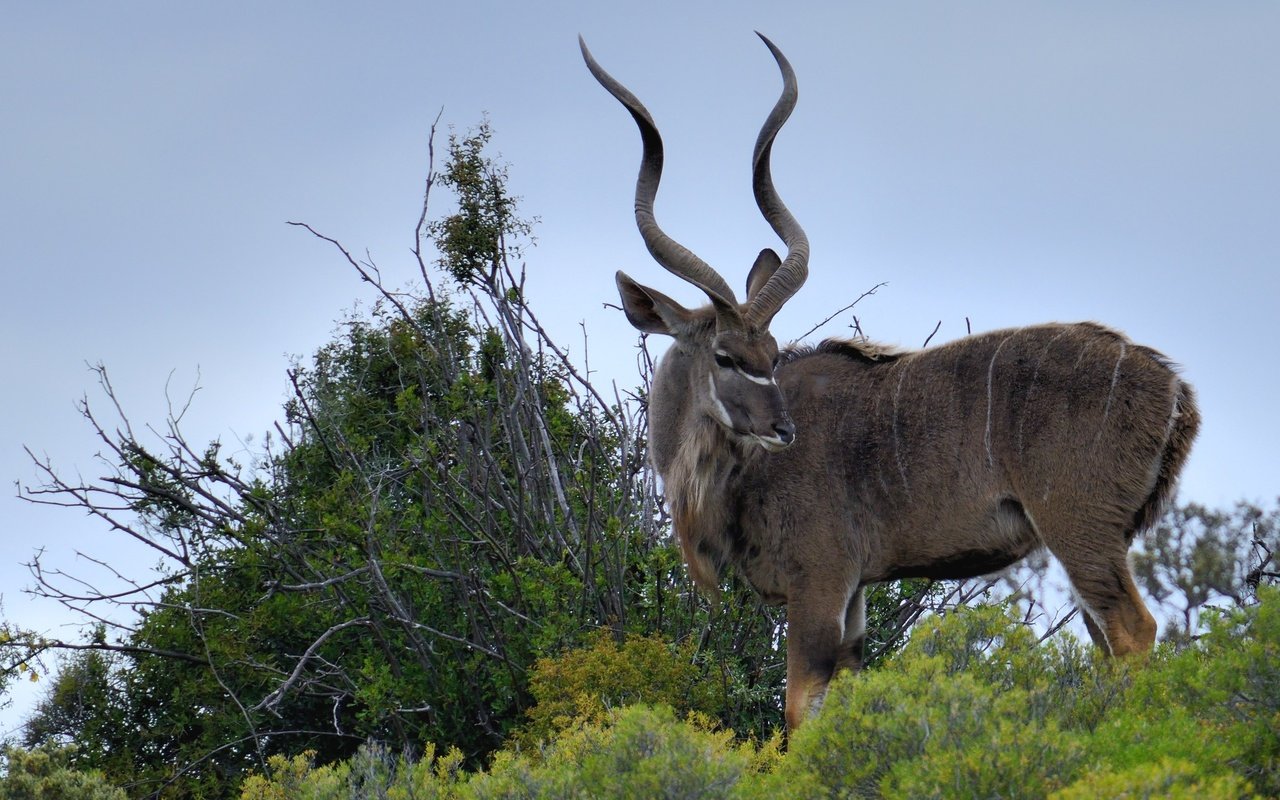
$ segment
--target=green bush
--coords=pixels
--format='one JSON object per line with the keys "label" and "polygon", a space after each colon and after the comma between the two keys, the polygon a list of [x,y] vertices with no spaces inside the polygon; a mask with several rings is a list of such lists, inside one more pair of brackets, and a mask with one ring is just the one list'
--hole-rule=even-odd
{"label": "green bush", "polygon": [[474,776],[460,796],[477,800],[497,800],[501,798],[729,798],[738,782],[754,768],[756,752],[751,744],[735,744],[732,732],[714,730],[679,720],[671,707],[636,705],[610,714],[607,720],[564,731],[548,747],[539,763],[509,751],[499,755],[489,772]]}
{"label": "green bush", "polygon": [[364,798],[383,800],[447,800],[458,797],[463,756],[456,748],[437,758],[434,746],[429,746],[421,759],[393,758],[381,747],[365,745],[352,758],[340,763],[315,767],[312,752],[307,752],[293,757],[271,756],[266,775],[253,774],[241,786],[240,800],[360,800]]}
{"label": "green bush", "polygon": [[838,677],[831,686],[822,712],[794,735],[790,751],[773,774],[761,778],[757,796],[957,797],[1150,796],[1181,792],[1209,797],[1245,795],[1251,788],[1275,796],[1280,665],[1280,595],[1270,591],[1261,606],[1214,620],[1202,645],[1179,652],[1165,646],[1149,659],[1111,661],[1066,636],[1042,645],[1009,611],[997,607],[965,610],[923,623],[906,648],[878,670]]}
{"label": "green bush", "polygon": [[0,797],[4,800],[127,800],[126,792],[109,784],[99,772],[76,770],[68,764],[74,748],[41,747],[33,750],[5,747],[1,752],[4,770],[0,774]]}
{"label": "green bush", "polygon": [[707,680],[697,661],[696,646],[691,642],[674,647],[659,637],[631,635],[620,645],[608,629],[595,632],[587,647],[570,650],[556,657],[539,659],[530,675],[529,689],[536,703],[527,710],[528,723],[513,740],[518,746],[531,750],[565,730],[584,723],[599,723],[606,720],[610,710],[633,704],[667,705],[684,715],[694,711],[715,717],[724,705],[724,689],[718,681]]}
{"label": "green bush", "polygon": [[924,624],[904,650],[881,669],[856,675],[840,675],[831,685],[822,713],[799,730],[781,767],[765,783],[766,794],[801,784],[814,796],[930,797],[977,796],[1043,796],[1057,785],[1057,776],[1073,774],[1084,756],[1081,736],[1066,726],[1052,697],[1061,690],[1034,668],[1045,659],[1033,636],[998,607],[959,612]]}
{"label": "green bush", "polygon": [[[542,711],[531,716],[547,735],[536,749],[509,744],[483,772],[463,773],[457,752],[411,762],[369,750],[338,766],[313,768],[306,759],[273,759],[271,773],[245,782],[242,800],[436,797],[465,799],[574,797],[826,798],[831,797],[936,798],[1231,798],[1280,795],[1280,590],[1263,591],[1255,607],[1214,617],[1199,643],[1181,650],[1163,645],[1148,659],[1113,661],[1065,636],[1043,644],[1005,608],[974,609],[923,622],[906,648],[877,669],[836,677],[822,711],[794,735],[787,755],[781,755],[777,738],[760,746],[708,725],[705,715],[687,714],[699,674],[685,654],[656,640],[634,639],[619,647],[603,637],[591,648],[541,662],[533,681]],[[642,695],[678,695],[685,691],[680,712],[667,705],[608,706]],[[590,688],[596,679],[602,688],[593,698]]]}
{"label": "green bush", "polygon": [[603,722],[590,722],[561,732],[536,761],[514,751],[501,751],[487,771],[469,775],[461,770],[462,755],[455,750],[439,758],[430,747],[421,760],[392,759],[379,748],[365,747],[352,759],[337,765],[314,767],[309,754],[271,757],[267,774],[250,776],[242,786],[240,800],[349,800],[371,798],[390,800],[497,800],[501,798],[643,798],[666,797],[730,798],[736,785],[760,765],[759,752],[752,744],[736,744],[730,731],[716,731],[680,720],[669,706],[636,705],[608,714]]}
{"label": "green bush", "polygon": [[1089,774],[1066,789],[1050,794],[1050,800],[1095,800],[1099,798],[1126,798],[1132,800],[1233,800],[1250,795],[1248,782],[1238,775],[1228,774],[1205,776],[1190,762],[1169,758],[1163,758],[1156,762],[1136,765],[1125,769]]}
{"label": "green bush", "polygon": [[1114,759],[1131,766],[1150,761],[1153,755],[1170,755],[1211,771],[1226,763],[1250,781],[1263,796],[1280,796],[1280,589],[1261,587],[1257,606],[1209,616],[1208,629],[1197,645],[1178,652],[1164,647],[1152,669],[1137,672],[1122,715],[1110,721],[1111,728],[1119,730],[1114,746],[1123,748]]}

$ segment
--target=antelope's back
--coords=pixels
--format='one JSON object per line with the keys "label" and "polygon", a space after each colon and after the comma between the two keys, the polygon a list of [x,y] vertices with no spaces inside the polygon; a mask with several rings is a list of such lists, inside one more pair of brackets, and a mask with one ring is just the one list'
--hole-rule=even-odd
{"label": "antelope's back", "polygon": [[1127,535],[1154,521],[1186,456],[1199,422],[1192,392],[1163,355],[1097,323],[1051,324],[979,334],[922,351],[892,354],[843,343],[826,344],[793,359],[778,372],[797,426],[796,444],[778,460],[780,469],[832,471],[823,491],[843,491],[851,507],[888,509],[905,525],[936,525],[949,520],[988,519],[997,503],[1014,500],[1035,518],[1074,513],[1131,520]]}

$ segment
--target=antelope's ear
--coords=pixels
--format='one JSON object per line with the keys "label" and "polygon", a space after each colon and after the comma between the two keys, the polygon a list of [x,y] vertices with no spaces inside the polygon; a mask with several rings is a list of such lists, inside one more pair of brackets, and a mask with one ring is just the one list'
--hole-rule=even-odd
{"label": "antelope's ear", "polygon": [[747,280],[747,303],[751,302],[759,290],[763,288],[781,265],[781,260],[777,253],[771,249],[765,248],[758,255],[749,273]]}
{"label": "antelope's ear", "polygon": [[693,314],[674,300],[659,292],[639,284],[619,270],[616,274],[616,281],[620,294],[624,311],[630,323],[640,331],[675,336],[688,329]]}

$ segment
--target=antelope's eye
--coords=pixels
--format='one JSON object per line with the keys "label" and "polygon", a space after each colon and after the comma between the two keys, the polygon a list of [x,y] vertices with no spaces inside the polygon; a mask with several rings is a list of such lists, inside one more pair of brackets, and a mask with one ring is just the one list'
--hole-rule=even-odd
{"label": "antelope's eye", "polygon": [[727,369],[731,369],[735,368],[735,364],[732,358],[728,354],[721,352],[716,352],[714,355],[714,359],[717,366]]}

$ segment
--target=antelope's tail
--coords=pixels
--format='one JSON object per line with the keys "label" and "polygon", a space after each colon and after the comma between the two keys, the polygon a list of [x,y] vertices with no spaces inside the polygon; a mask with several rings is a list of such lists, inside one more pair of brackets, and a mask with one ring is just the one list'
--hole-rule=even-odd
{"label": "antelope's tail", "polygon": [[1129,538],[1147,530],[1156,524],[1171,499],[1177,478],[1186,461],[1200,426],[1201,418],[1192,387],[1183,380],[1175,378],[1173,406],[1166,440],[1153,489],[1146,502],[1136,512],[1133,526],[1130,531]]}

